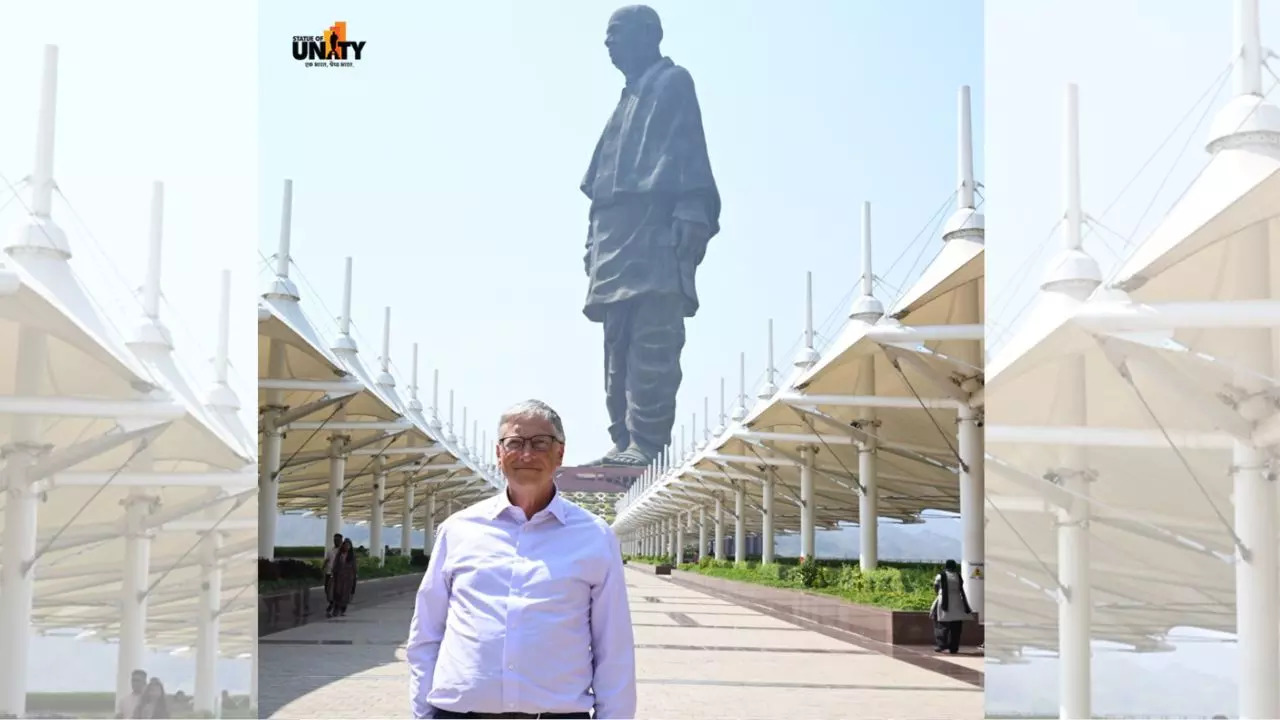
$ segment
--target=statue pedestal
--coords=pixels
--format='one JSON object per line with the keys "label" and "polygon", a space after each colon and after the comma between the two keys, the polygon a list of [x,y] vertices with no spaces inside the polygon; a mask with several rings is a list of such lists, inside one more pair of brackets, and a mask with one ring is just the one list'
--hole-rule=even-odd
{"label": "statue pedestal", "polygon": [[602,466],[576,466],[574,467],[562,467],[556,472],[555,480],[557,487],[563,492],[595,492],[618,493],[627,491],[633,482],[645,472],[645,468]]}

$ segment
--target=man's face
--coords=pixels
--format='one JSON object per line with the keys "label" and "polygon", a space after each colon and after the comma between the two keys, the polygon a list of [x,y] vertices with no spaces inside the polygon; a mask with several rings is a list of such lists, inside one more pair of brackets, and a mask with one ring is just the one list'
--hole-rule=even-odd
{"label": "man's face", "polygon": [[517,484],[531,485],[550,482],[563,460],[564,444],[556,440],[554,426],[546,419],[536,417],[511,419],[500,428],[497,450],[497,459],[508,481]]}
{"label": "man's face", "polygon": [[339,534],[335,534],[333,538],[333,543],[335,548],[340,546],[342,544],[343,536]]}
{"label": "man's face", "polygon": [[612,64],[624,73],[637,70],[637,64],[644,61],[653,51],[653,42],[650,29],[633,17],[625,14],[611,19],[606,32],[606,45]]}
{"label": "man's face", "polygon": [[142,672],[134,672],[131,676],[131,687],[133,692],[137,694],[142,693],[146,686],[147,682],[147,675]]}

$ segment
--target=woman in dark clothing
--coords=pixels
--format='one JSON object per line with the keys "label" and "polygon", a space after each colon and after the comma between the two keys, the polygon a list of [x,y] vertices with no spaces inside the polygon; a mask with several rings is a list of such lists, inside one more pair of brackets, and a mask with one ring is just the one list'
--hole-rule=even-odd
{"label": "woman in dark clothing", "polygon": [[332,570],[333,606],[333,614],[337,616],[344,616],[354,590],[356,575],[356,559],[351,540],[345,539],[334,557]]}
{"label": "woman in dark clothing", "polygon": [[959,567],[954,560],[947,560],[943,571],[935,577],[934,588],[937,593],[931,614],[935,622],[935,651],[958,654],[963,621],[973,615],[967,600]]}
{"label": "woman in dark clothing", "polygon": [[132,717],[142,719],[166,719],[171,717],[168,709],[165,690],[159,679],[153,677],[144,690]]}

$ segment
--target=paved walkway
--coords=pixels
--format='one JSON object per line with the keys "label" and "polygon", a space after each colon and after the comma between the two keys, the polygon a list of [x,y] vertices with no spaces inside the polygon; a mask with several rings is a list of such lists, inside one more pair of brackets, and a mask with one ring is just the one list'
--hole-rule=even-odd
{"label": "paved walkway", "polygon": [[[843,633],[822,631],[805,622],[796,624],[680,586],[639,568],[628,568],[627,580],[635,630],[640,718],[784,718],[789,717],[934,719],[983,717],[982,657],[961,655],[941,657],[926,651],[893,649]],[[407,678],[403,646],[412,612],[412,598],[402,598],[381,606],[352,609],[345,618],[323,621],[273,634],[260,640],[260,703],[263,717],[300,718],[408,717]]]}

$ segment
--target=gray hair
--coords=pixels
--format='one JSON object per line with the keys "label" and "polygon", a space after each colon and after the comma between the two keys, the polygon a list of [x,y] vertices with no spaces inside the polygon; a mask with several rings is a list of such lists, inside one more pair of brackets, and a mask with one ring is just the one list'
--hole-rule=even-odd
{"label": "gray hair", "polygon": [[516,404],[507,409],[500,417],[498,425],[498,434],[501,436],[503,426],[513,420],[524,418],[538,418],[548,421],[553,426],[556,439],[562,443],[565,442],[565,432],[561,418],[557,412],[542,400],[530,399]]}

